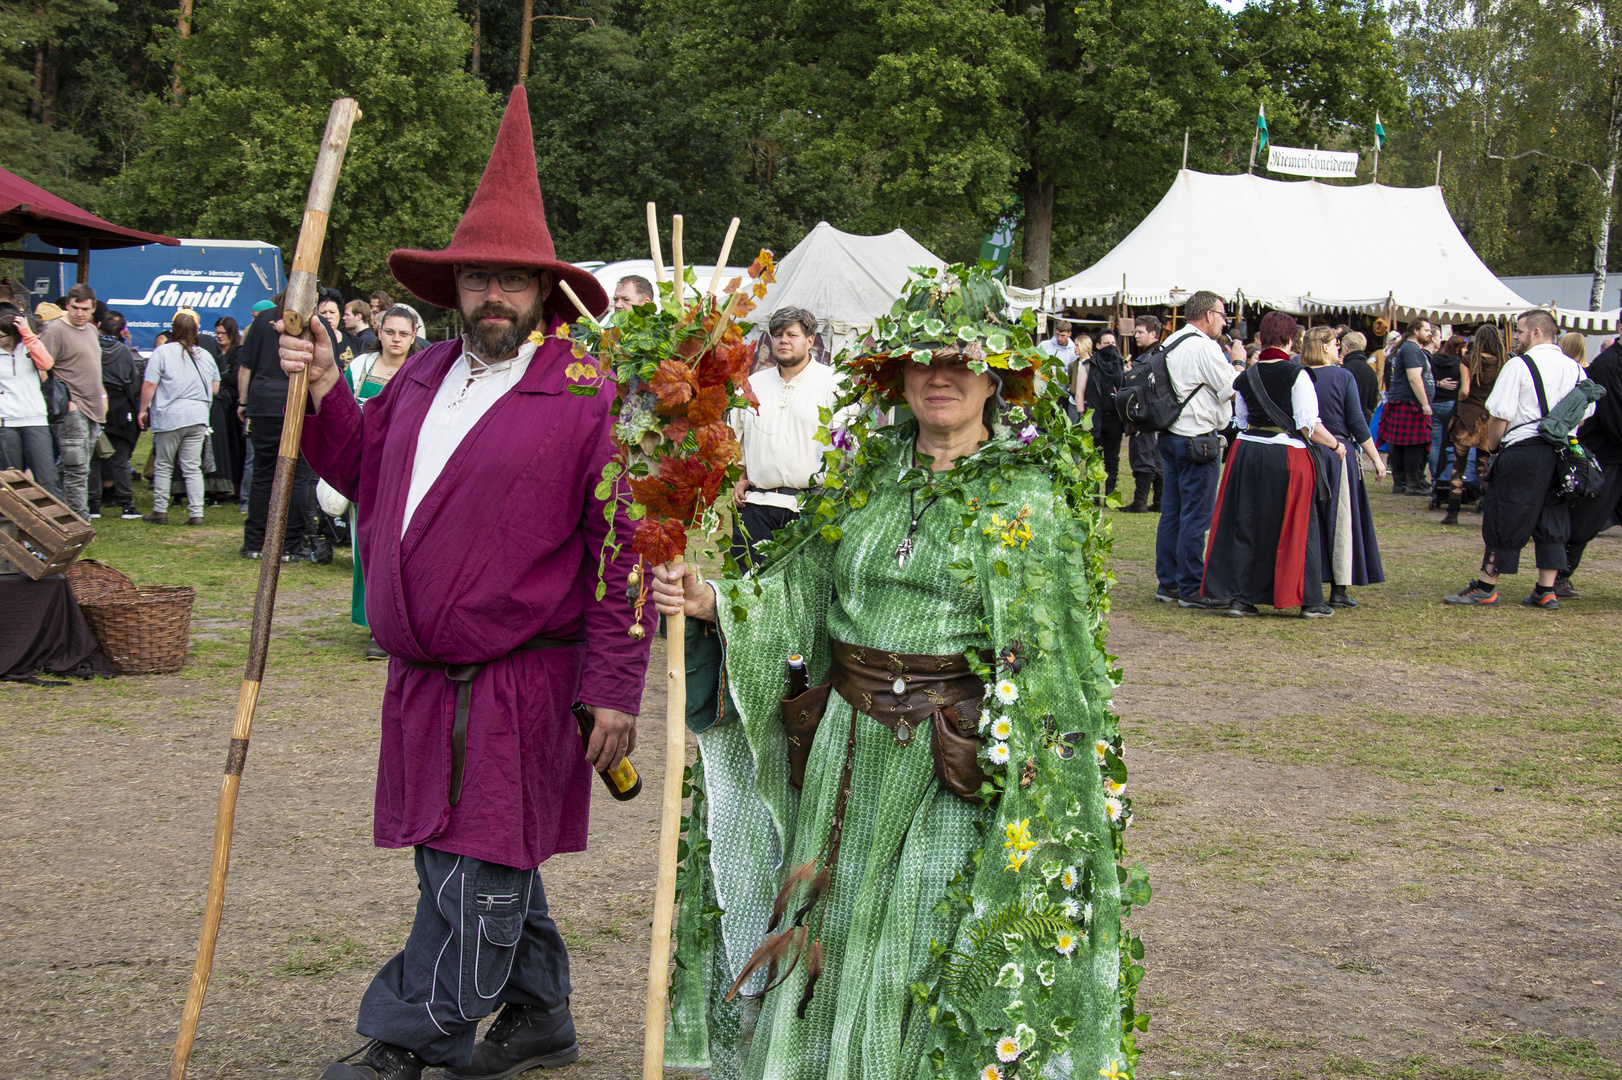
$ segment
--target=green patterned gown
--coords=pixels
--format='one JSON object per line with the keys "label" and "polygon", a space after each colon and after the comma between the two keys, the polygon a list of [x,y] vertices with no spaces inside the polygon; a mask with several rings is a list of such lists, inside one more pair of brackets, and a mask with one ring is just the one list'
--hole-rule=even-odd
{"label": "green patterned gown", "polygon": [[[1087,568],[1101,565],[1087,522],[1056,503],[1050,478],[1031,468],[999,471],[969,487],[979,506],[942,498],[924,511],[933,489],[897,482],[912,446],[910,425],[870,440],[871,486],[866,506],[847,512],[835,543],[814,534],[752,581],[719,584],[718,627],[689,620],[690,725],[700,729],[694,815],[688,823],[667,1065],[708,1068],[717,1080],[929,1080],[934,1077],[1094,1077],[1129,1063],[1122,1051],[1122,950],[1116,840],[1103,786],[1106,759],[1120,772],[1108,669],[1099,650],[1100,600]],[[970,804],[942,788],[935,775],[926,723],[906,746],[872,718],[858,715],[851,789],[833,884],[819,907],[825,968],[803,1020],[795,1016],[805,983],[801,968],[762,999],[722,998],[765,933],[779,883],[788,871],[815,857],[828,833],[850,728],[850,705],[833,693],[813,746],[801,794],[790,789],[780,707],[787,655],[804,653],[815,685],[828,669],[828,638],[884,651],[942,655],[1009,645],[1018,626],[1038,628],[1021,671],[1011,676],[1020,696],[1010,704],[987,697],[984,730],[1007,715],[1007,788],[989,807]],[[1026,506],[1032,540],[1007,543],[988,515],[1009,521]],[[898,569],[896,552],[914,512],[921,512],[913,556]],[[1035,844],[1026,854],[1016,846],[1021,821]],[[715,688],[724,654],[725,712]],[[1053,734],[1074,734],[1069,757]],[[758,971],[745,990],[765,985]]]}

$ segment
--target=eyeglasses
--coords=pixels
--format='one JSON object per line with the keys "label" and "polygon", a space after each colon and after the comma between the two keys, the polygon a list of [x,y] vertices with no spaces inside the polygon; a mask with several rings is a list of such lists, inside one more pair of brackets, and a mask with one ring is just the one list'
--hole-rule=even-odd
{"label": "eyeglasses", "polygon": [[489,272],[472,270],[464,270],[457,273],[457,282],[462,289],[473,292],[486,292],[491,279],[495,278],[503,292],[514,293],[523,291],[537,276],[534,272],[514,271],[506,271],[493,274]]}

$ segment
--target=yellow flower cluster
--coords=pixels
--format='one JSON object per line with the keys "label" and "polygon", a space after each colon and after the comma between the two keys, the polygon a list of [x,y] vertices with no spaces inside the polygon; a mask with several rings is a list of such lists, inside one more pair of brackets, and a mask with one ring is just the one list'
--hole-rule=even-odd
{"label": "yellow flower cluster", "polygon": [[1006,521],[993,511],[991,516],[992,524],[981,529],[984,535],[999,539],[1001,547],[1006,548],[1016,547],[1023,551],[1033,535],[1029,523],[1031,508],[1027,503],[1012,520]]}
{"label": "yellow flower cluster", "polygon": [[1028,818],[1015,823],[1010,823],[1005,826],[1006,839],[1004,845],[1008,853],[1008,863],[1005,869],[1018,872],[1028,860],[1031,851],[1039,844],[1031,837]]}

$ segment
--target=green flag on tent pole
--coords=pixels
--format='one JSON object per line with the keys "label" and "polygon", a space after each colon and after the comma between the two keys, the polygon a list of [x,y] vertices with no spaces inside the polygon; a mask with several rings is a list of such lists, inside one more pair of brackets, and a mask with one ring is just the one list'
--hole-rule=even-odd
{"label": "green flag on tent pole", "polygon": [[1374,129],[1377,149],[1382,148],[1383,144],[1386,140],[1386,134],[1377,111]]}
{"label": "green flag on tent pole", "polygon": [[1265,115],[1265,105],[1260,106],[1257,121],[1258,143],[1258,149],[1266,149],[1269,137],[1268,132],[1268,127]]}

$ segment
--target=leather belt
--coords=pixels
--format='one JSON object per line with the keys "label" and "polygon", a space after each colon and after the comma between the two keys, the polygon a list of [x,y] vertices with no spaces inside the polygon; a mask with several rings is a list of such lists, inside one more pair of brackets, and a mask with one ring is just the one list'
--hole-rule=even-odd
{"label": "leather belt", "polygon": [[768,488],[763,488],[749,483],[748,489],[765,493],[779,494],[797,496],[803,493],[806,489],[797,487],[783,486]]}
{"label": "leather belt", "polygon": [[976,734],[985,687],[961,653],[941,656],[897,653],[853,646],[830,639],[832,686],[855,710],[870,716],[894,732],[897,743],[910,743],[916,729],[939,711],[964,737]]}
{"label": "leather belt", "polygon": [[448,797],[450,806],[458,805],[460,799],[466,755],[466,741],[472,682],[487,665],[516,654],[565,647],[583,643],[584,639],[559,639],[539,635],[522,643],[504,656],[483,662],[464,664],[449,664],[431,661],[420,662],[394,657],[416,669],[441,671],[456,687],[455,718],[452,735],[452,767]]}

